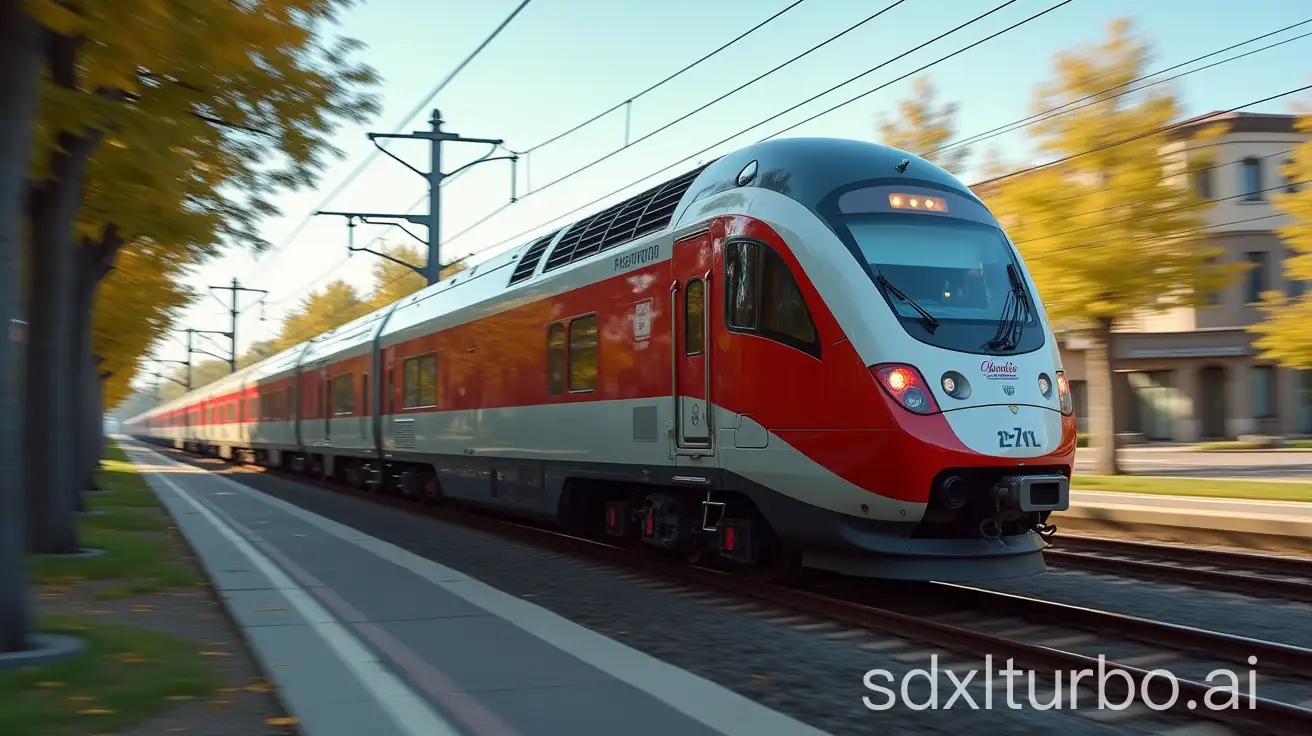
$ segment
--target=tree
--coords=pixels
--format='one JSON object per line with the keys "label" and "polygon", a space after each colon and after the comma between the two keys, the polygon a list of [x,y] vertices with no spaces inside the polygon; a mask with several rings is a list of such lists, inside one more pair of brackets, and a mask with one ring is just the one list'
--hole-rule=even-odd
{"label": "tree", "polygon": [[311,291],[302,301],[299,307],[287,316],[275,344],[280,352],[373,311],[368,302],[362,299],[354,287],[339,278],[327,284],[323,289]]}
{"label": "tree", "polygon": [[21,314],[19,266],[23,229],[25,167],[32,136],[32,123],[37,107],[38,68],[40,59],[40,27],[25,11],[23,0],[0,0],[0,97],[5,101],[0,113],[0,511],[0,654],[25,650],[30,622],[25,577],[24,491],[20,433],[23,408],[21,399],[19,354],[24,332],[13,328]]}
{"label": "tree", "polygon": [[[1296,369],[1312,369],[1312,298],[1306,293],[1290,300],[1278,292],[1263,294],[1265,320],[1249,328],[1259,336],[1254,342],[1262,357]],[[1278,234],[1294,251],[1283,263],[1288,278],[1306,282],[1312,279],[1312,187],[1305,184],[1312,181],[1312,138],[1296,147],[1292,164],[1285,166],[1284,173],[1289,181],[1297,183],[1296,192],[1276,194],[1272,198],[1277,208],[1292,219],[1292,223],[1279,229]],[[1299,130],[1312,136],[1312,113],[1299,119]]]}
{"label": "tree", "polygon": [[[1119,320],[1137,313],[1188,305],[1203,306],[1206,293],[1221,288],[1239,275],[1233,267],[1208,265],[1218,250],[1206,247],[1197,231],[1204,226],[1200,199],[1185,177],[1176,175],[1176,160],[1162,151],[1169,141],[1163,129],[1180,114],[1174,95],[1162,86],[1135,92],[1122,87],[1145,73],[1150,54],[1146,44],[1132,36],[1128,20],[1113,21],[1108,40],[1096,48],[1058,54],[1054,81],[1039,88],[1034,105],[1036,113],[1091,96],[1094,104],[1074,106],[1031,127],[1040,151],[1062,163],[982,185],[986,199],[1022,252],[1040,290],[1046,311],[1056,325],[1084,332],[1092,343],[1085,356],[1096,473],[1117,474],[1113,390],[1113,330]],[[1191,166],[1207,165],[1206,156],[1190,157]],[[1202,136],[1209,139],[1221,132],[1213,126]]]}
{"label": "tree", "polygon": [[86,376],[90,383],[86,390],[89,400],[84,402],[85,418],[79,425],[85,429],[84,458],[75,481],[83,488],[98,487],[95,471],[104,449],[103,417],[105,409],[121,402],[139,368],[139,358],[170,326],[181,309],[194,300],[194,295],[178,283],[180,273],[161,269],[155,258],[135,244],[126,246],[117,260],[117,266],[104,281],[95,304],[89,343],[85,348],[94,358],[94,372]]}
{"label": "tree", "polygon": [[[195,263],[226,245],[267,246],[256,230],[261,219],[276,212],[268,200],[275,191],[312,185],[334,149],[327,140],[341,121],[362,121],[377,108],[373,97],[357,92],[374,81],[374,72],[347,59],[360,44],[346,38],[328,46],[323,29],[350,0],[271,0],[257,4],[216,0],[178,5],[142,0],[84,0],[72,6],[49,0],[32,0],[47,28],[50,74],[43,100],[31,188],[33,276],[43,287],[32,294],[31,395],[52,408],[31,422],[28,433],[34,448],[53,447],[61,427],[80,425],[94,404],[93,387],[101,377],[90,336],[97,291],[125,243],[137,243],[164,268]],[[37,449],[30,453],[33,547],[48,551],[74,551],[76,537],[62,497],[76,492],[77,468],[65,469]]]}
{"label": "tree", "polygon": [[954,120],[957,112],[957,104],[949,103],[940,108],[936,108],[936,90],[928,77],[922,76],[913,80],[913,96],[898,105],[899,117],[894,121],[881,114],[877,125],[880,142],[925,158],[954,174],[958,174],[965,168],[965,160],[969,152],[967,147],[961,146],[945,149],[955,134]]}
{"label": "tree", "polygon": [[[405,265],[381,257],[373,266],[372,272],[375,284],[368,301],[374,309],[385,307],[425,287],[427,283],[424,277]],[[419,265],[425,260],[416,247],[404,244],[383,249],[390,256],[407,264]],[[461,263],[455,263],[442,267],[439,278],[446,279],[467,268]]]}

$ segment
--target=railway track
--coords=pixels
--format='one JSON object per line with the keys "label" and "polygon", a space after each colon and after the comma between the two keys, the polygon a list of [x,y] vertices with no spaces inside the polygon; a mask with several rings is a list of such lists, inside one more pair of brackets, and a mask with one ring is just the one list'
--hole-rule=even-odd
{"label": "railway track", "polygon": [[[1125,710],[1113,710],[1115,719],[1167,714],[1191,721],[1212,721],[1241,733],[1312,734],[1312,650],[1122,614],[953,584],[885,584],[822,575],[807,590],[766,584],[705,566],[479,513],[370,494],[327,481],[251,466],[227,465],[231,474],[262,473],[418,513],[564,554],[616,572],[636,570],[662,579],[675,588],[701,590],[735,598],[746,613],[811,631],[837,628],[844,637],[865,637],[863,648],[883,652],[904,648],[903,663],[919,656],[927,668],[933,655],[945,663],[940,669],[979,670],[987,655],[992,657],[994,675],[1002,677],[1002,665],[1043,674],[1035,680],[1051,685],[1057,677],[1088,670],[1092,675],[1078,691],[1081,708],[1097,708],[1097,693],[1087,686],[1099,672],[1119,670],[1128,676],[1106,679],[1101,690],[1111,704],[1130,702]],[[1231,670],[1239,677],[1237,698],[1214,690],[1225,683],[1207,680],[1215,669]],[[1074,708],[1070,701],[1073,682],[1055,681],[1064,708]],[[212,466],[218,462],[170,452],[195,464]],[[1220,701],[1234,705],[1221,710],[1204,705]],[[1167,665],[1173,677],[1153,671]]]}
{"label": "railway track", "polygon": [[1261,597],[1312,603],[1312,559],[1197,547],[1184,546],[1077,535],[1061,534],[1056,538],[1054,547],[1045,551],[1045,558],[1052,566],[1164,581],[1215,590],[1222,590]]}

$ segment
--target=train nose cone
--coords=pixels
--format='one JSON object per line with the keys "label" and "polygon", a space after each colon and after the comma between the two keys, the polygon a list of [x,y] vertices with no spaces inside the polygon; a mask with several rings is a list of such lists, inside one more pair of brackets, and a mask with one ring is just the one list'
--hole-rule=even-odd
{"label": "train nose cone", "polygon": [[1041,456],[1057,451],[1061,445],[1063,432],[1062,417],[1058,411],[1049,408],[1022,404],[1003,404],[973,407],[944,413],[950,426],[960,441],[970,449],[981,454],[1020,458]]}

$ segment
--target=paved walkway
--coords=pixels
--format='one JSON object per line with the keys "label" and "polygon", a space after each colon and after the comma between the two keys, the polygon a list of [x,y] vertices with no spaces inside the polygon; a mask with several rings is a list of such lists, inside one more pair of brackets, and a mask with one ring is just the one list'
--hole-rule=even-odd
{"label": "paved walkway", "polygon": [[1060,529],[1063,518],[1093,521],[1128,527],[1156,526],[1236,535],[1235,540],[1276,537],[1293,542],[1296,547],[1312,551],[1312,503],[1223,498],[1210,498],[1134,493],[1122,493],[1073,489],[1071,493],[1071,509],[1055,515],[1055,522]]}
{"label": "paved walkway", "polygon": [[642,735],[733,736],[818,735],[822,732],[461,573],[207,471],[173,461],[139,443],[125,442],[123,446],[172,514],[264,668],[308,736],[431,736]]}

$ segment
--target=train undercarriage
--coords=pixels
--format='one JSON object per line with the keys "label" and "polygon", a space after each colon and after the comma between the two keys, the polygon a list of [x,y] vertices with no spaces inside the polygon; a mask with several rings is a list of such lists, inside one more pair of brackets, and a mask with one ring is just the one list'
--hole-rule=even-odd
{"label": "train undercarriage", "polygon": [[[583,477],[567,478],[557,504],[509,504],[494,491],[475,490],[471,496],[447,495],[434,465],[418,462],[382,461],[375,458],[171,443],[190,452],[319,478],[373,495],[401,497],[424,504],[442,505],[549,526],[575,536],[670,557],[756,579],[801,586],[815,568],[859,576],[910,579],[973,579],[976,574],[963,571],[989,557],[988,549],[951,547],[958,544],[1001,545],[1000,538],[1015,540],[1033,533],[1046,540],[1056,529],[1047,523],[1052,506],[1064,507],[1068,478],[1060,467],[1035,467],[1023,476],[1009,475],[1003,468],[958,468],[945,470],[936,477],[924,517],[900,529],[865,529],[841,516],[798,528],[799,508],[761,507],[744,493]],[[1009,577],[1003,555],[977,577]],[[777,532],[770,520],[786,525]],[[836,549],[834,540],[852,545]]]}
{"label": "train undercarriage", "polygon": [[[566,532],[609,543],[669,555],[696,564],[726,567],[765,580],[794,585],[802,580],[802,553],[780,540],[750,500],[740,494],[586,479],[572,479],[566,482],[556,521]],[[504,513],[506,509],[447,498],[441,491],[436,473],[430,465],[308,453],[280,452],[275,456],[265,449],[222,448],[206,444],[175,443],[186,452],[316,477],[372,494],[402,497],[423,503],[457,505]]]}

